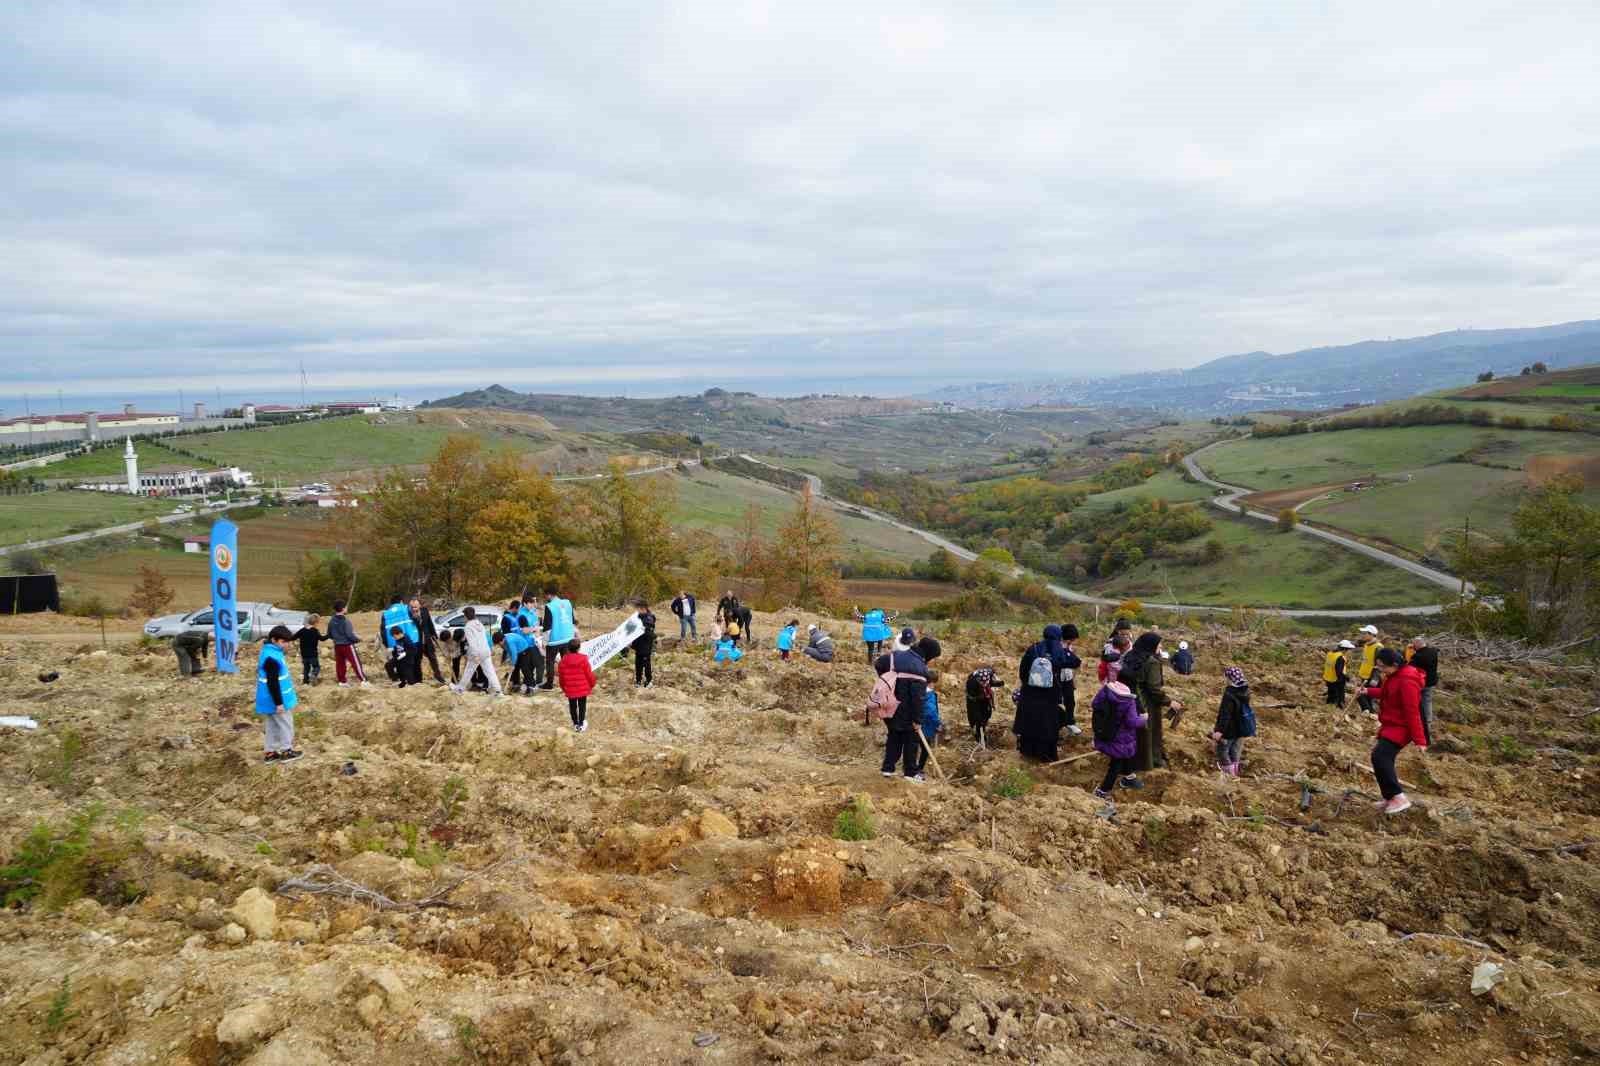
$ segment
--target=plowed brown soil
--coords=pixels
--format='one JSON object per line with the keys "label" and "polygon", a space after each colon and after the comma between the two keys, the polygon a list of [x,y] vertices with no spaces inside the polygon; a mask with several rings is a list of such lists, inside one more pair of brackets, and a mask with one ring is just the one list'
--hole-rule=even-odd
{"label": "plowed brown soil", "polygon": [[[36,905],[0,914],[0,1061],[45,1064],[835,1063],[1415,1063],[1574,1062],[1600,1054],[1600,844],[1594,718],[1571,717],[1596,704],[1593,674],[1446,661],[1436,750],[1400,759],[1418,807],[1387,820],[1371,810],[1370,720],[1321,705],[1320,648],[1305,642],[1193,629],[1202,675],[1168,681],[1193,707],[1168,741],[1174,764],[1110,806],[1092,798],[1101,758],[1028,769],[1038,787],[1014,800],[990,792],[996,776],[1023,764],[1012,750],[975,751],[956,680],[985,660],[1011,678],[1027,633],[945,633],[943,715],[954,738],[937,752],[950,781],[920,785],[880,778],[881,729],[858,722],[868,676],[850,627],[837,627],[839,663],[779,662],[765,646],[731,669],[665,640],[652,690],[633,690],[631,667],[603,670],[587,734],[573,734],[556,695],[494,701],[435,689],[337,689],[330,680],[303,691],[299,763],[262,766],[250,673],[177,680],[169,652],[126,641],[100,653],[97,629],[68,644],[37,618],[0,630],[0,713],[33,715],[38,732],[0,731],[0,855],[11,855],[30,828],[103,803],[101,842],[125,852],[60,912]],[[1238,782],[1215,773],[1207,740],[1222,665],[1249,672],[1261,725]],[[876,839],[834,840],[837,813],[863,795],[876,813]],[[321,866],[362,887],[362,899],[284,890]],[[1473,967],[1488,960],[1505,976],[1486,996],[1470,994]],[[447,812],[449,779],[464,781],[468,798]],[[990,735],[1004,749],[1010,711],[1001,709]],[[756,635],[769,640],[778,618],[758,615]],[[595,629],[621,616],[581,611]]]}

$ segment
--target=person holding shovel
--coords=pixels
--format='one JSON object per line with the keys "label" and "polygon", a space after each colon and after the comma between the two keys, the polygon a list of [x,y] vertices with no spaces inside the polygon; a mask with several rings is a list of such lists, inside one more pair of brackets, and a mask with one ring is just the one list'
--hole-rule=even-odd
{"label": "person holding shovel", "polygon": [[916,638],[908,630],[909,640],[904,635],[890,652],[878,657],[873,668],[880,677],[892,670],[897,675],[895,686],[896,709],[893,716],[885,720],[887,735],[881,773],[886,778],[894,778],[896,762],[903,763],[904,779],[920,783],[926,780],[920,771],[922,743],[919,739],[919,727],[926,703],[928,669],[924,660],[908,647]]}

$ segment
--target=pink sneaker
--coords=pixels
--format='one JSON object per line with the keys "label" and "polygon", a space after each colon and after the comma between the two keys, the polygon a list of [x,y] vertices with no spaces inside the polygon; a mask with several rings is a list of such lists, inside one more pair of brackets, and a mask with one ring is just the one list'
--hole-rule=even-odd
{"label": "pink sneaker", "polygon": [[1412,805],[1412,801],[1402,792],[1393,798],[1383,807],[1383,813],[1387,815],[1396,815],[1410,809]]}
{"label": "pink sneaker", "polygon": [[1234,778],[1240,778],[1241,763],[1235,762],[1230,765],[1227,772]]}

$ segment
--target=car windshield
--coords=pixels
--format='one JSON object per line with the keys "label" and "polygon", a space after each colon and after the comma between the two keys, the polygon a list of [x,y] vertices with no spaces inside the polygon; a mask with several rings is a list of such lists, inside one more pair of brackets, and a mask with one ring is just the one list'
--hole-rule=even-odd
{"label": "car windshield", "polygon": [[197,612],[189,618],[189,623],[197,625],[209,625],[213,623],[213,614],[211,609],[207,609]]}

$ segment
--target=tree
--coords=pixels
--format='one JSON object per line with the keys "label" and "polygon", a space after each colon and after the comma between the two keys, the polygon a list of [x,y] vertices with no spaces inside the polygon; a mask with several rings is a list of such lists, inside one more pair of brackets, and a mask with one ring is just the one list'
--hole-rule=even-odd
{"label": "tree", "polygon": [[1455,556],[1459,571],[1477,586],[1478,594],[1501,597],[1500,611],[1475,613],[1475,619],[1488,619],[1505,632],[1543,643],[1592,632],[1600,617],[1600,509],[1582,502],[1583,481],[1575,476],[1555,477],[1528,495],[1513,514],[1511,535],[1499,544],[1486,547],[1463,537]]}
{"label": "tree", "polygon": [[1295,529],[1299,521],[1298,513],[1292,508],[1285,508],[1278,512],[1276,520],[1277,527],[1280,532],[1289,532]]}
{"label": "tree", "polygon": [[1008,571],[1016,567],[1016,561],[1012,552],[1005,548],[996,546],[987,548],[979,553],[979,558],[991,563]]}
{"label": "tree", "polygon": [[157,568],[149,565],[141,565],[138,572],[139,578],[129,597],[128,606],[135,612],[150,616],[157,616],[174,600],[174,593],[164,574]]}
{"label": "tree", "polygon": [[924,566],[924,574],[928,580],[939,582],[955,582],[959,575],[959,562],[953,554],[943,547],[938,547],[930,554]]}
{"label": "tree", "polygon": [[734,541],[734,559],[735,571],[742,580],[751,581],[759,577],[767,564],[771,548],[762,534],[762,510],[756,503],[749,503],[743,513]]}
{"label": "tree", "polygon": [[777,597],[795,606],[813,608],[835,604],[842,599],[843,592],[838,573],[838,551],[841,537],[834,519],[815,499],[808,481],[801,493],[794,510],[781,528],[772,553],[772,563],[768,571],[768,588],[782,593]]}
{"label": "tree", "polygon": [[1476,379],[1479,383],[1492,381],[1495,377],[1493,370],[1486,370],[1477,375]]}
{"label": "tree", "polygon": [[668,481],[628,477],[620,464],[612,462],[605,477],[584,503],[582,522],[589,546],[599,555],[600,564],[594,585],[598,600],[619,603],[638,596],[653,600],[671,590],[670,570],[680,553],[669,520]]}
{"label": "tree", "polygon": [[567,569],[564,554],[554,547],[543,531],[539,512],[526,500],[504,499],[490,503],[468,521],[464,534],[471,554],[462,573],[462,589],[466,594],[496,599],[544,587],[547,583],[565,578]]}

